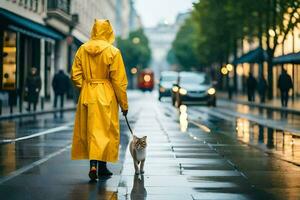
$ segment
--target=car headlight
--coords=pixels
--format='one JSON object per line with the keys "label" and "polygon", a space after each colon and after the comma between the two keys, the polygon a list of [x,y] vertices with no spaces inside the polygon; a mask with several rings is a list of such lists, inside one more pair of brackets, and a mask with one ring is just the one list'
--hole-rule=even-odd
{"label": "car headlight", "polygon": [[187,90],[182,88],[181,89],[180,87],[179,92],[181,95],[186,95],[187,94]]}
{"label": "car headlight", "polygon": [[179,88],[176,86],[175,85],[172,89],[173,92],[178,92]]}
{"label": "car headlight", "polygon": [[161,92],[165,92],[165,88],[164,87],[160,87],[159,90]]}
{"label": "car headlight", "polygon": [[209,90],[207,91],[209,95],[214,95],[216,92],[215,88],[209,88],[211,89],[207,89]]}

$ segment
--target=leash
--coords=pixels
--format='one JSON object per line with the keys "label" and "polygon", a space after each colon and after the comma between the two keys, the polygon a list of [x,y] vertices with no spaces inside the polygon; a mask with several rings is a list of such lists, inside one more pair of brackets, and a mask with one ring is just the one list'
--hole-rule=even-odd
{"label": "leash", "polygon": [[133,132],[131,128],[126,115],[125,114],[125,119],[128,127],[132,135],[133,135]]}

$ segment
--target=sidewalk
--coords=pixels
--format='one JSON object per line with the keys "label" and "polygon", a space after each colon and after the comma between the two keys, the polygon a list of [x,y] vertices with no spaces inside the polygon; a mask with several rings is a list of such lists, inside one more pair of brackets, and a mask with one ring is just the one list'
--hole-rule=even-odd
{"label": "sidewalk", "polygon": [[205,141],[207,140],[211,141],[211,136],[195,127],[198,137],[197,138],[191,133],[185,133],[181,132],[178,122],[177,110],[168,106],[166,107],[154,101],[153,98],[147,98],[135,124],[134,129],[134,133],[140,137],[147,135],[147,156],[145,164],[145,175],[139,176],[134,175],[134,168],[131,155],[128,148],[127,150],[118,188],[118,199],[123,200],[127,199],[180,200],[219,199],[225,200],[240,199],[258,199],[255,197],[266,197],[266,196],[250,186],[246,179],[243,176],[233,165]]}
{"label": "sidewalk", "polygon": [[[53,102],[51,101],[46,101],[45,100],[43,109],[42,109],[40,100],[38,104],[37,103],[37,108],[35,112],[32,109],[30,112],[26,110],[27,106],[27,102],[23,102],[23,108],[21,113],[19,110],[19,106],[14,106],[13,109],[13,113],[10,113],[10,109],[8,105],[2,105],[2,113],[0,116],[0,120],[5,119],[19,117],[34,115],[49,113],[51,113],[61,111],[59,104],[61,102],[58,102],[58,108],[55,109],[53,106]],[[63,111],[74,110],[75,110],[76,106],[73,100],[69,99],[65,99]]]}
{"label": "sidewalk", "polygon": [[203,126],[209,122],[201,120],[205,118],[205,113],[188,113],[196,122],[187,124],[189,128],[184,132],[180,131],[180,121],[184,122],[184,115],[178,116],[178,110],[166,103],[160,103],[154,98],[152,93],[135,93],[130,96],[131,107],[128,118],[136,135],[140,137],[147,135],[147,155],[145,165],[145,174],[141,176],[135,176],[132,158],[127,145],[132,140],[123,118],[121,118],[121,134],[120,157],[119,162],[114,164],[109,162],[108,166],[114,175],[108,178],[100,178],[97,183],[90,183],[87,174],[89,166],[88,161],[70,161],[70,155],[71,129],[67,130],[64,134],[50,135],[42,139],[38,139],[41,143],[33,143],[29,141],[24,146],[28,149],[38,146],[51,145],[48,140],[54,140],[52,145],[67,144],[64,148],[21,169],[11,178],[0,185],[0,198],[11,199],[69,199],[138,200],[142,199],[155,200],[230,200],[275,199],[287,199],[287,193],[291,199],[298,199],[300,187],[299,182],[300,172],[298,168],[288,163],[278,160],[255,149],[243,144],[223,132],[225,131],[231,136],[235,129],[235,125],[226,120],[214,118],[207,118],[207,120],[213,120],[213,125],[209,125],[211,132],[204,131]]}
{"label": "sidewalk", "polygon": [[226,92],[220,91],[222,92],[218,92],[218,99],[224,100],[247,105],[252,106],[264,108],[268,108],[274,110],[292,112],[290,113],[300,114],[300,99],[299,97],[295,97],[293,101],[291,97],[289,99],[288,107],[286,108],[282,107],[280,98],[275,98],[271,100],[266,99],[266,103],[260,103],[259,101],[259,97],[256,93],[255,100],[255,102],[249,102],[247,98],[247,95],[243,94],[235,94],[233,95],[231,100],[228,99],[228,95]]}

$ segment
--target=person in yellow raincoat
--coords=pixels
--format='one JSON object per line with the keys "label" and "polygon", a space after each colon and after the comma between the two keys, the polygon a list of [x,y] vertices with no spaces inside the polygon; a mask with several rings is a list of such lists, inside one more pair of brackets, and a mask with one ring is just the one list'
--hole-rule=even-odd
{"label": "person in yellow raincoat", "polygon": [[100,20],[96,19],[91,32],[91,37],[89,41],[80,46],[75,56],[71,73],[71,78],[76,87],[80,89],[80,94],[77,107],[73,136],[72,151],[72,160],[85,159],[90,159],[90,169],[89,176],[93,181],[99,176],[113,175],[106,167],[106,162],[116,162],[118,158],[119,143],[120,137],[118,108],[119,104],[124,115],[126,115],[128,110],[128,104],[126,90],[128,84],[125,69],[120,51],[112,45],[115,38],[110,22],[107,20]]}

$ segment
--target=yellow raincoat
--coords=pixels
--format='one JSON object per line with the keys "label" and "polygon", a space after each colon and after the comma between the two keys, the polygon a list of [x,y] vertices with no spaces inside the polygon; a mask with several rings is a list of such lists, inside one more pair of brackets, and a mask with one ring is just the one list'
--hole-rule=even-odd
{"label": "yellow raincoat", "polygon": [[128,106],[126,90],[127,86],[127,79],[125,69],[120,51],[111,44],[114,42],[114,34],[111,26],[108,20],[95,20],[91,34],[91,39],[79,48],[75,56],[71,73],[71,78],[74,83],[80,90],[80,96],[78,102],[74,128],[72,150],[72,160],[82,159],[97,160],[108,162],[116,162],[118,159],[118,155],[120,135],[118,112],[118,104],[124,110],[128,110]]}

